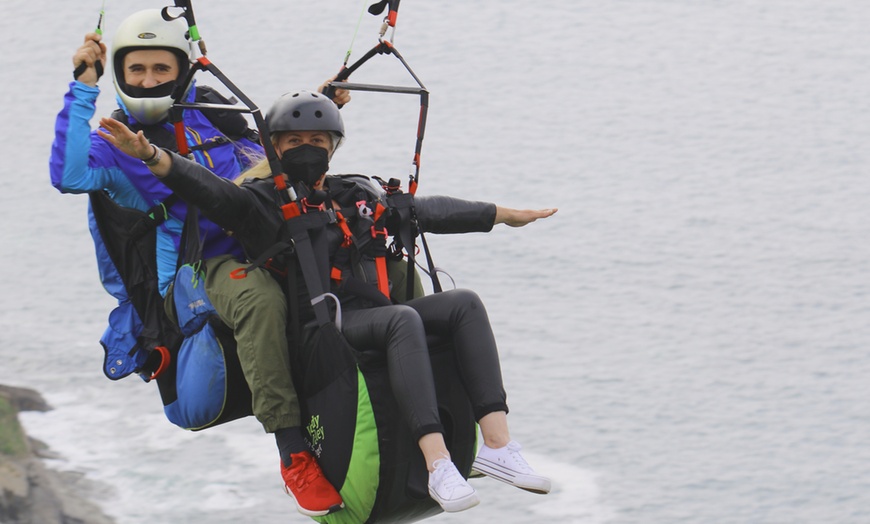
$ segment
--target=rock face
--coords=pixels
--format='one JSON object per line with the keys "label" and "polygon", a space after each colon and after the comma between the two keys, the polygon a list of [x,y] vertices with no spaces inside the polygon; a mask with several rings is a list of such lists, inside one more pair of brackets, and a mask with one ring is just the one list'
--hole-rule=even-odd
{"label": "rock face", "polygon": [[102,514],[98,507],[84,499],[84,495],[87,491],[87,482],[78,474],[52,471],[45,467],[39,456],[46,456],[47,451],[44,445],[27,437],[22,430],[17,417],[18,411],[46,411],[51,409],[37,391],[0,385],[0,522],[7,524],[113,524],[112,520]]}

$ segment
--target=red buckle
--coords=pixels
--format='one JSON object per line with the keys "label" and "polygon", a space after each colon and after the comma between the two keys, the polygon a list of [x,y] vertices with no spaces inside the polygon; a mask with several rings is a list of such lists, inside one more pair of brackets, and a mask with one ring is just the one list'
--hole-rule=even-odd
{"label": "red buckle", "polygon": [[324,208],[324,203],[316,205],[310,204],[307,197],[302,199],[303,212],[306,213],[311,210],[322,211]]}

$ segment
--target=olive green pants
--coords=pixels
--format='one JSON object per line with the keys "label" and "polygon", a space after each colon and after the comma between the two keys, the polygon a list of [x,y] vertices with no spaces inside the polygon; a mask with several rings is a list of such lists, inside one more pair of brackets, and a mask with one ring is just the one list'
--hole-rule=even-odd
{"label": "olive green pants", "polygon": [[[252,394],[252,411],[267,433],[272,433],[279,429],[301,426],[299,402],[291,375],[286,331],[287,307],[285,296],[277,281],[265,270],[250,271],[244,279],[233,279],[229,276],[232,271],[248,265],[237,261],[230,254],[205,260],[205,290],[220,318],[233,331],[242,370]],[[166,302],[171,318],[175,319],[171,287],[166,296]]]}
{"label": "olive green pants", "polygon": [[[391,297],[394,302],[401,304],[407,302],[407,262],[404,260],[398,260],[388,259],[387,264],[388,274],[391,287]],[[420,273],[415,270],[414,293],[414,298],[422,297],[424,294]]]}
{"label": "olive green pants", "polygon": [[[266,270],[254,270],[242,279],[231,279],[230,272],[248,265],[237,261],[229,254],[205,260],[205,290],[221,320],[233,330],[240,362],[247,383],[252,393],[252,411],[267,433],[273,433],[279,429],[302,426],[299,402],[291,375],[286,331],[287,307],[285,295],[275,279]],[[395,300],[400,303],[405,302],[407,266],[405,262],[389,261],[388,266]],[[166,296],[166,308],[170,318],[176,319],[171,286]],[[415,280],[415,296],[423,296],[419,273]]]}

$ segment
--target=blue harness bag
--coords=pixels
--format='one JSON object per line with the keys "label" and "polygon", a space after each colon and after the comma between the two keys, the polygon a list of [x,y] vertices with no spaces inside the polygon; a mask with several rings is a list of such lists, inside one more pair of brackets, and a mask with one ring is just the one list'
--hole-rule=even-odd
{"label": "blue harness bag", "polygon": [[225,329],[206,293],[201,256],[202,248],[198,225],[198,210],[189,207],[181,243],[180,265],[173,284],[172,293],[178,325],[184,337],[175,359],[175,379],[176,399],[164,405],[164,412],[172,423],[189,430],[199,430],[251,414],[251,395],[245,384],[232,339],[223,342]]}

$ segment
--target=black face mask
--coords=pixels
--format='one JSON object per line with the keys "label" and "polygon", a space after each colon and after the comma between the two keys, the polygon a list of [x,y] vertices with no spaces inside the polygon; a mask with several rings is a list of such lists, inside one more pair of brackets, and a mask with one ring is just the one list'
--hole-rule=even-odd
{"label": "black face mask", "polygon": [[281,160],[282,169],[292,183],[302,182],[306,187],[311,188],[317,181],[328,169],[328,152],[324,148],[308,144],[303,145],[284,151]]}

